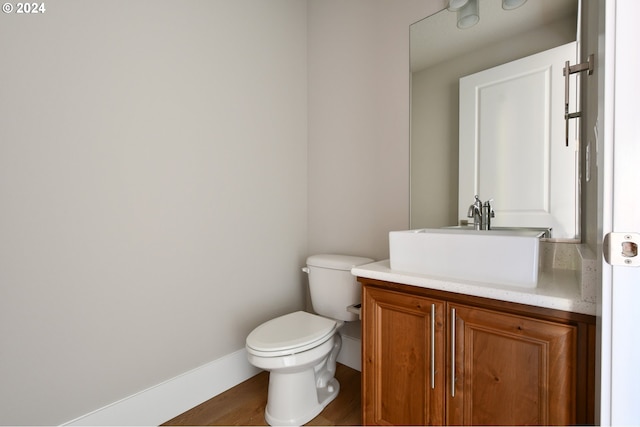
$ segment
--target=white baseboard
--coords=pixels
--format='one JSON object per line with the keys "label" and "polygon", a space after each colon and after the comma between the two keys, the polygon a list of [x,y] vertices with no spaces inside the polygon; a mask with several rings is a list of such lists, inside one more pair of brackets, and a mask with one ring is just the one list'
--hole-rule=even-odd
{"label": "white baseboard", "polygon": [[[248,363],[244,348],[214,361],[123,399],[63,424],[67,426],[125,426],[138,425],[157,426],[250,378],[261,371]],[[357,370],[361,371],[361,340],[353,337],[343,336],[342,349],[337,357],[338,362]]]}
{"label": "white baseboard", "polygon": [[138,425],[157,426],[244,381],[259,373],[261,371],[248,363],[245,348],[235,352],[128,397],[73,420],[63,424],[71,426],[109,426]]}

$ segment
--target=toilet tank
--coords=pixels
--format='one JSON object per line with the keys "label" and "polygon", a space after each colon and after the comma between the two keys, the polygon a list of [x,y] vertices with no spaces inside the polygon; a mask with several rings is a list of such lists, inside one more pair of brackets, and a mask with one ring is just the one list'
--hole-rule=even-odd
{"label": "toilet tank", "polygon": [[323,254],[310,256],[307,260],[307,268],[303,270],[308,273],[311,302],[314,310],[317,314],[337,320],[348,321],[358,320],[358,316],[347,311],[347,307],[361,302],[361,287],[351,272],[351,268],[375,261],[369,258],[352,256]]}

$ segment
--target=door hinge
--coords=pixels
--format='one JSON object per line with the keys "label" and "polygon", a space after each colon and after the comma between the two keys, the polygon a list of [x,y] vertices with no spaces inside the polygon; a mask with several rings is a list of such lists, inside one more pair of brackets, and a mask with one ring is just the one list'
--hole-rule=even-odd
{"label": "door hinge", "polygon": [[624,232],[613,232],[605,235],[603,246],[603,254],[606,262],[613,266],[630,266],[635,267],[640,266],[640,257],[638,253],[638,248],[640,244],[640,233]]}

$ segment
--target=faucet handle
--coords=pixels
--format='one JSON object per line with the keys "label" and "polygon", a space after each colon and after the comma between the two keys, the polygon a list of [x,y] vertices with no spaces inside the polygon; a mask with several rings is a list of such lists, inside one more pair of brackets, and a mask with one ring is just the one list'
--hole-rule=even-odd
{"label": "faucet handle", "polygon": [[469,206],[468,213],[468,218],[473,218],[477,214],[481,214],[482,207],[482,203],[478,195],[475,195],[475,198],[474,203]]}
{"label": "faucet handle", "polygon": [[495,212],[493,208],[492,203],[495,200],[492,198],[484,202],[484,207],[488,208],[488,214],[489,214],[491,218],[495,218]]}

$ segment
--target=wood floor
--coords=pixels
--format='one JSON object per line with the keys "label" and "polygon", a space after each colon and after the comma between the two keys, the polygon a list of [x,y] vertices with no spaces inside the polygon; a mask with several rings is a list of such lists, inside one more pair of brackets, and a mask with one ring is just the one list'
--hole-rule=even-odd
{"label": "wood floor", "polygon": [[[267,426],[264,415],[267,398],[268,382],[268,372],[262,372],[257,375],[227,391],[162,424],[167,426],[176,425],[206,426],[225,425]],[[306,425],[362,425],[361,408],[361,372],[338,363],[336,375],[341,387],[338,397],[326,407],[324,411]]]}

